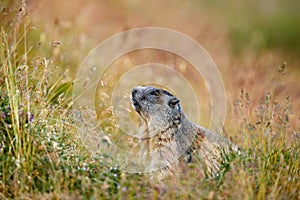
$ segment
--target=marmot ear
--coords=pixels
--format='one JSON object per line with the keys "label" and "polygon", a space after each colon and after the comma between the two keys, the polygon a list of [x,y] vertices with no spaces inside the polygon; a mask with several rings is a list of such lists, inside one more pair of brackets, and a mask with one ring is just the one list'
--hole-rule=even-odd
{"label": "marmot ear", "polygon": [[180,100],[178,98],[174,97],[170,99],[168,103],[168,104],[171,108],[175,108],[176,105],[179,104]]}

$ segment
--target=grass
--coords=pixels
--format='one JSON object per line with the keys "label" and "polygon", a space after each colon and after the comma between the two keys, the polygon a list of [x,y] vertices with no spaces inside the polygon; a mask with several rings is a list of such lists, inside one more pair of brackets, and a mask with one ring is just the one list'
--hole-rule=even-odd
{"label": "grass", "polygon": [[[59,52],[53,53],[51,49],[44,47],[42,52],[35,44],[36,39],[31,35],[32,27],[27,21],[22,19],[19,24],[15,24],[11,27],[3,22],[1,29],[0,44],[0,155],[0,199],[299,199],[300,177],[300,141],[299,128],[293,124],[297,117],[297,113],[293,109],[293,102],[289,97],[283,98],[277,95],[278,91],[277,84],[262,95],[258,104],[253,102],[250,95],[246,91],[242,90],[239,97],[235,98],[231,125],[234,139],[244,152],[240,155],[230,155],[222,165],[222,169],[218,178],[200,181],[197,174],[197,164],[192,164],[188,166],[185,173],[179,174],[175,177],[168,177],[163,184],[152,184],[147,181],[147,176],[138,174],[129,174],[119,169],[114,163],[114,158],[109,156],[109,152],[99,152],[92,154],[88,151],[78,136],[73,117],[72,102],[69,95],[72,85],[70,78],[56,68],[57,65],[68,65],[61,60],[57,59]],[[105,129],[107,124],[111,125],[113,122],[102,123],[102,128],[112,135],[120,133],[116,130]],[[102,110],[109,120],[112,115],[104,106]],[[286,71],[281,67],[278,76]]]}

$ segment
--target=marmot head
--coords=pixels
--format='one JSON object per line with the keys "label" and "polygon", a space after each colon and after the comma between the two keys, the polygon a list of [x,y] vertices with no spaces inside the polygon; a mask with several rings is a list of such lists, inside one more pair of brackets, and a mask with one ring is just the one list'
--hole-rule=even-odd
{"label": "marmot head", "polygon": [[150,122],[149,124],[156,126],[156,128],[161,129],[161,130],[180,123],[181,115],[182,114],[180,104],[180,100],[176,97],[167,91],[162,89],[147,86],[143,87],[139,86],[132,89],[132,96],[131,101],[134,108],[139,114],[146,122]]}

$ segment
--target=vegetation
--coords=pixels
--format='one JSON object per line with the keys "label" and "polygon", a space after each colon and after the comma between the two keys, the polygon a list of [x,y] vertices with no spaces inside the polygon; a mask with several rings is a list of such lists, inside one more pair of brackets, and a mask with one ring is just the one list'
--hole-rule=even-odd
{"label": "vegetation", "polygon": [[[287,4],[284,0],[279,0],[271,2],[255,0],[250,2],[233,0],[222,2],[212,0],[214,1],[195,1],[195,3],[207,5],[216,15],[222,15],[229,28],[232,45],[232,49],[234,53],[238,53],[245,49],[247,50],[251,49],[256,51],[260,51],[268,49],[276,49],[280,51],[284,50],[299,57],[300,49],[300,45],[298,37],[300,33],[300,16],[298,11],[297,13],[297,9],[300,5],[298,0],[292,0]],[[224,12],[221,10],[227,10]]]}
{"label": "vegetation", "polygon": [[[76,129],[73,117],[72,102],[70,98],[70,92],[72,88],[72,79],[65,74],[63,67],[75,64],[68,60],[61,60],[58,55],[71,51],[60,52],[50,47],[36,45],[40,38],[35,36],[38,31],[33,30],[33,26],[22,12],[26,9],[25,4],[14,3],[7,1],[1,9],[0,64],[0,199],[299,199],[300,177],[300,131],[298,125],[299,110],[293,110],[293,102],[290,98],[279,95],[280,91],[281,77],[287,73],[285,63],[276,70],[275,84],[266,91],[264,95],[258,97],[259,103],[254,102],[246,91],[241,90],[240,96],[235,98],[231,116],[233,120],[229,121],[234,142],[241,147],[243,153],[239,155],[231,155],[224,163],[219,178],[200,181],[194,169],[198,167],[194,165],[188,166],[187,172],[166,179],[163,184],[149,182],[146,175],[138,174],[129,174],[119,169],[107,152],[90,153],[80,139]],[[110,134],[118,134],[115,130],[102,128]],[[109,112],[108,117],[113,115]]]}

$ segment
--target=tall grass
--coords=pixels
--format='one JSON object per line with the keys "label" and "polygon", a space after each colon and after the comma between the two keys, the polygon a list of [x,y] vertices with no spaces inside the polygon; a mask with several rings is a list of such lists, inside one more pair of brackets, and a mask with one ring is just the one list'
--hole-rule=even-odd
{"label": "tall grass", "polygon": [[43,55],[29,41],[28,35],[31,30],[31,25],[25,22],[12,29],[2,24],[0,40],[0,145],[0,199],[156,199],[299,199],[300,182],[299,177],[300,143],[299,128],[292,126],[291,119],[297,117],[292,108],[292,103],[290,99],[277,99],[276,89],[268,91],[261,98],[260,105],[254,105],[246,91],[242,91],[240,97],[235,100],[235,115],[236,123],[232,127],[237,127],[232,135],[240,138],[237,143],[243,153],[239,155],[233,155],[224,162],[219,178],[200,180],[197,173],[197,164],[190,164],[184,172],[168,178],[161,184],[150,184],[144,175],[124,173],[112,163],[106,152],[90,153],[81,142],[72,118],[71,101],[68,95],[72,84],[64,74],[59,74],[51,57]]}

